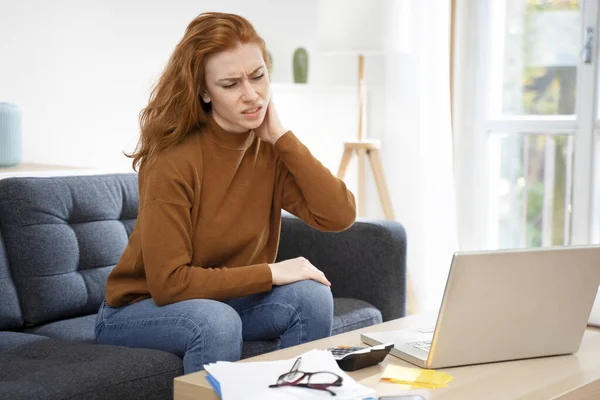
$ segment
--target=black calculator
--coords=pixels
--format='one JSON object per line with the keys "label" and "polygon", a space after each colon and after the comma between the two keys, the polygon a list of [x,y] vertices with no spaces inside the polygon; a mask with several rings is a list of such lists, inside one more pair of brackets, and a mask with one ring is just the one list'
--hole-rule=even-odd
{"label": "black calculator", "polygon": [[342,346],[328,349],[331,353],[341,369],[345,371],[352,371],[377,364],[384,359],[393,347],[393,343],[389,343],[371,347],[364,347]]}

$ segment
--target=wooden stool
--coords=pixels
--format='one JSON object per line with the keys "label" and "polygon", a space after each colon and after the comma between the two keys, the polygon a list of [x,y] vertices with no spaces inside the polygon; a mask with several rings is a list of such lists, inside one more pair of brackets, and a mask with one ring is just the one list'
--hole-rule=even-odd
{"label": "wooden stool", "polygon": [[366,139],[368,140],[349,141],[344,143],[344,151],[337,175],[339,179],[344,180],[349,164],[355,152],[358,157],[358,171],[359,175],[358,196],[358,216],[365,216],[366,192],[366,186],[365,159],[368,158],[371,166],[384,214],[386,219],[394,220],[395,219],[391,201],[384,175],[379,151],[380,147],[380,141],[375,139]]}

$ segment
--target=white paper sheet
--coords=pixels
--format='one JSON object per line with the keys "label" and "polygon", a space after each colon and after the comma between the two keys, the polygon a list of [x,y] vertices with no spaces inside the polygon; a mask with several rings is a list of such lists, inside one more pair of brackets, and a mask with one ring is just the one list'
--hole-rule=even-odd
{"label": "white paper sheet", "polygon": [[297,387],[287,387],[269,388],[270,384],[276,383],[279,376],[290,370],[298,357],[286,360],[265,362],[241,362],[237,363],[221,362],[205,365],[205,369],[220,383],[223,400],[245,399],[249,400],[292,399],[305,399],[326,398],[339,400],[376,398],[375,391],[358,383],[343,371],[339,367],[330,352],[326,350],[312,350],[301,355],[302,361],[299,370],[306,372],[326,371],[335,373],[343,378],[342,387],[333,387],[329,388],[336,393],[335,397],[326,391]]}

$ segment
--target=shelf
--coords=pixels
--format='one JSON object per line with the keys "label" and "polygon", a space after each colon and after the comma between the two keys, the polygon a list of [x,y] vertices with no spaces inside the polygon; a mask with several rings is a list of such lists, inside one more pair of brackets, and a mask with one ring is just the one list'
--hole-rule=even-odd
{"label": "shelf", "polygon": [[308,92],[343,93],[358,93],[357,86],[335,86],[307,84],[293,83],[271,83],[272,90],[276,93],[283,90],[287,91]]}
{"label": "shelf", "polygon": [[12,177],[41,177],[54,176],[77,175],[87,175],[97,173],[97,169],[72,166],[54,165],[30,163],[23,163],[13,167],[0,167],[0,179]]}

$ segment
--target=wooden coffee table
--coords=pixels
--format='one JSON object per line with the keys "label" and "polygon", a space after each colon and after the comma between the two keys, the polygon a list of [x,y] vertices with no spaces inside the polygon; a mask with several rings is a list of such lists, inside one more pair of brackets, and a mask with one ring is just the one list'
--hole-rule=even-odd
{"label": "wooden coffee table", "polygon": [[[579,352],[573,355],[540,358],[443,369],[455,378],[445,389],[412,391],[422,395],[427,399],[444,400],[457,399],[461,400],[476,399],[497,400],[516,399],[525,400],[550,399],[573,400],[600,399],[600,329],[589,327],[585,333]],[[291,358],[315,348],[324,349],[341,345],[366,345],[359,340],[362,332],[405,329],[426,324],[431,317],[411,316],[315,341],[240,361],[241,362],[278,360]],[[220,399],[205,379],[206,373],[202,371],[178,377],[174,381],[174,400]],[[411,367],[415,367],[389,354],[381,364],[349,373],[354,379],[367,386],[375,388],[379,396],[402,393],[401,386],[379,381],[387,363]]]}

